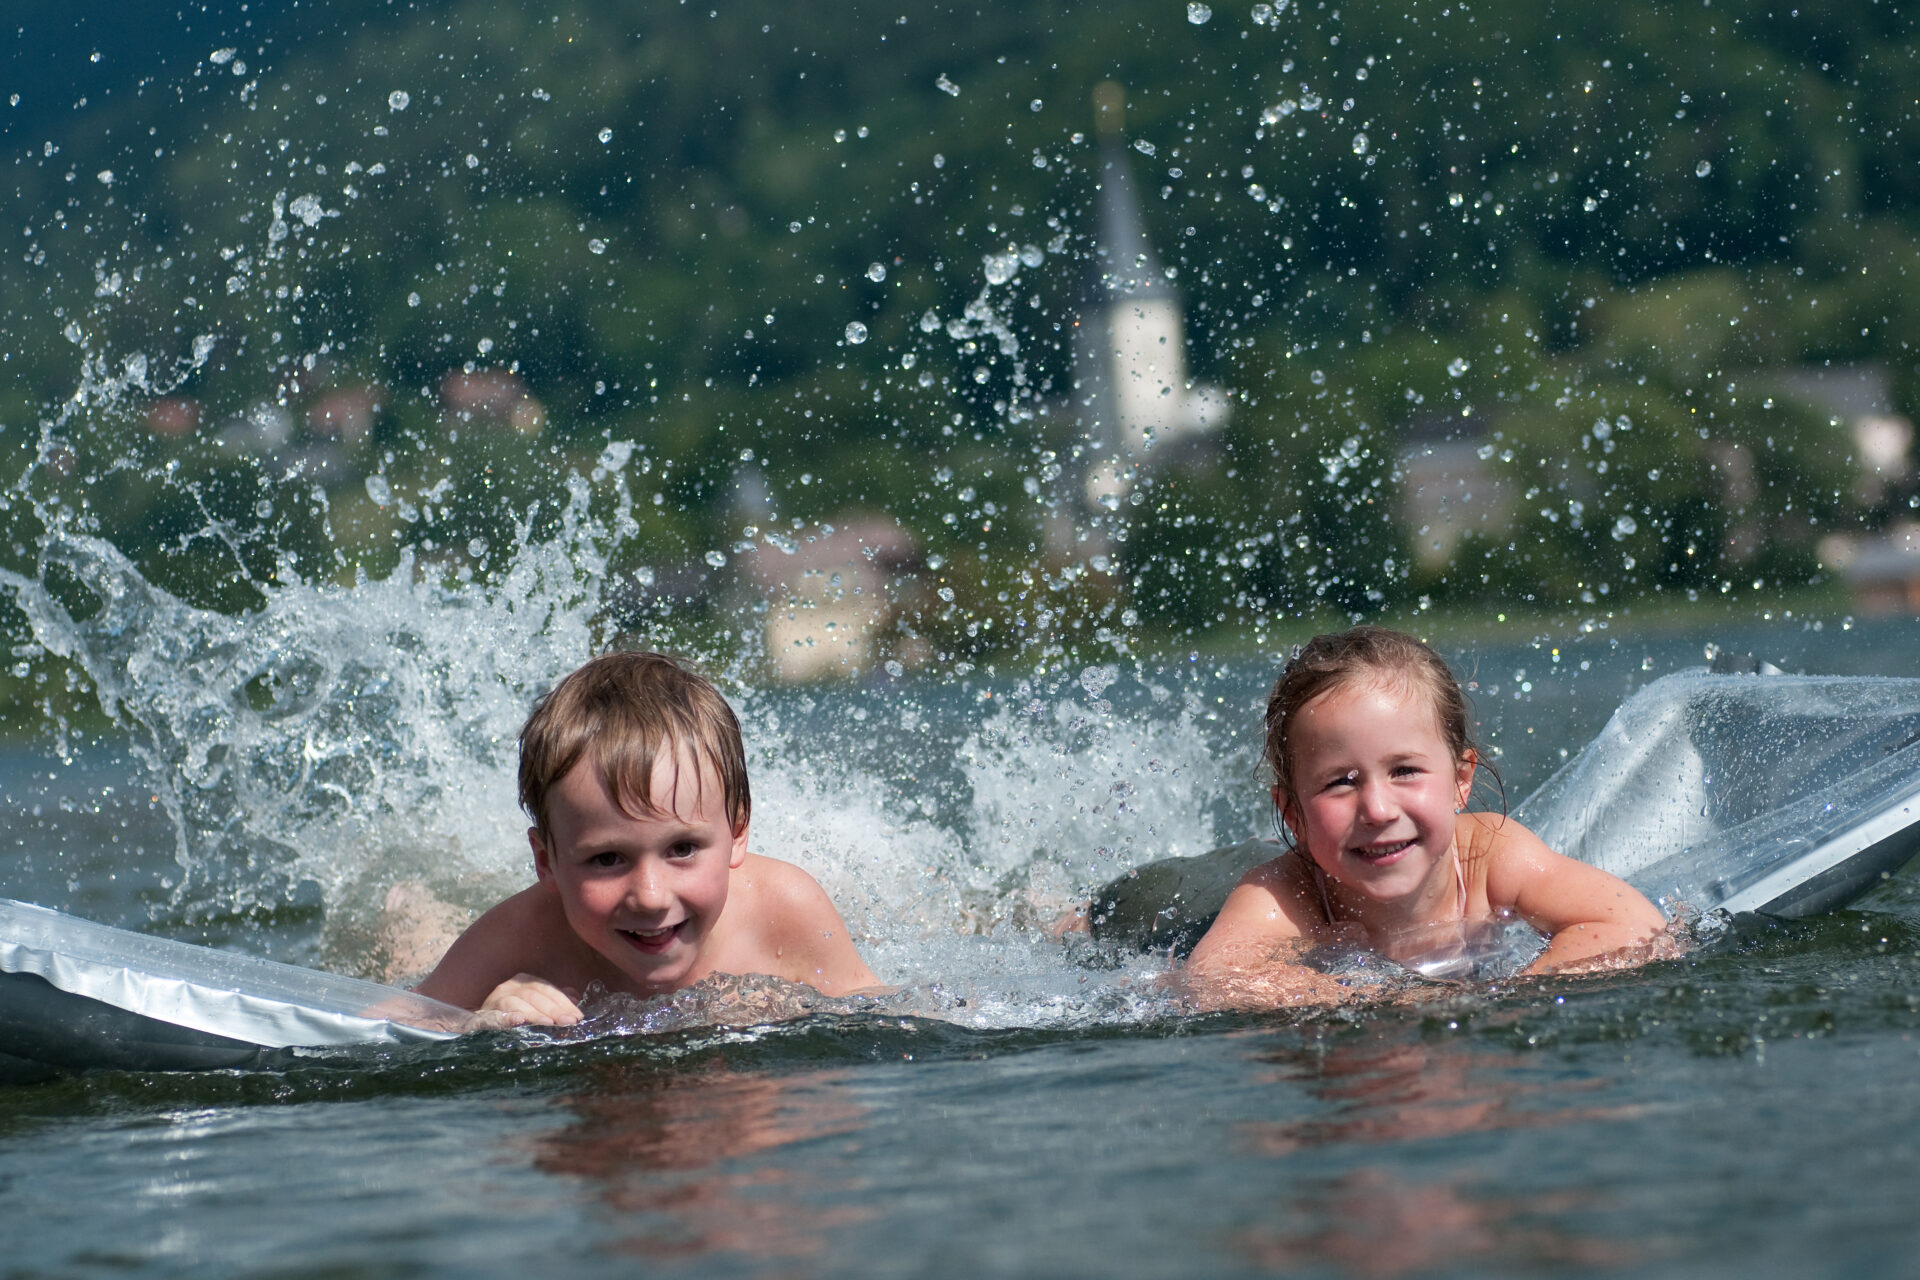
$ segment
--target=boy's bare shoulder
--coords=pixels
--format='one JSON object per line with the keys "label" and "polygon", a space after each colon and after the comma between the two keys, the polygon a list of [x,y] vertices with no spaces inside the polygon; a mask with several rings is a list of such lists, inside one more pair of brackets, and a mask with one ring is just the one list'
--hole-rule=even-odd
{"label": "boy's bare shoulder", "polygon": [[859,957],[840,914],[823,888],[802,868],[780,860],[750,853],[735,872],[726,911],[733,923],[725,954],[717,967],[736,972],[763,972],[813,985],[829,995],[875,985],[877,981]]}
{"label": "boy's bare shoulder", "polygon": [[795,864],[750,852],[735,873],[730,892],[729,908],[739,905],[748,924],[765,937],[812,928],[814,921],[823,919],[839,925],[838,913],[825,891],[811,875]]}
{"label": "boy's bare shoulder", "polygon": [[414,989],[421,994],[466,1008],[477,1008],[497,985],[523,972],[564,973],[577,965],[578,941],[567,923],[561,903],[550,882],[542,881],[509,897],[484,913],[454,942],[432,973]]}

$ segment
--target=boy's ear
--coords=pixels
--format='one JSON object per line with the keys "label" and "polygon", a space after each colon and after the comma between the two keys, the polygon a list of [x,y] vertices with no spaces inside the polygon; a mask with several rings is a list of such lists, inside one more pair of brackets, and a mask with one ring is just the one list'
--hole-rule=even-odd
{"label": "boy's ear", "polygon": [[748,822],[742,821],[734,832],[729,853],[729,867],[734,870],[743,865],[748,849]]}
{"label": "boy's ear", "polygon": [[552,874],[552,869],[549,851],[538,827],[528,827],[527,834],[533,855],[537,878],[546,881]]}

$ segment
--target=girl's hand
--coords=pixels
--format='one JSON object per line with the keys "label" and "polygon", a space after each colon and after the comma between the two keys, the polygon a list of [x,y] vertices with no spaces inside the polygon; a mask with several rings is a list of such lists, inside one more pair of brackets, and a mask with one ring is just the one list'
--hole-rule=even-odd
{"label": "girl's hand", "polygon": [[489,1021],[494,1025],[504,1027],[524,1025],[573,1025],[582,1021],[583,1015],[576,1003],[566,992],[544,979],[525,973],[520,973],[493,989],[481,1006],[480,1015],[495,1015]]}

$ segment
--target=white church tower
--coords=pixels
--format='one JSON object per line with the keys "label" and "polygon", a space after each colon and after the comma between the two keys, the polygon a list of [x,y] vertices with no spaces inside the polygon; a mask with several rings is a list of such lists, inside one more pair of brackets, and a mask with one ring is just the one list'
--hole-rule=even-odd
{"label": "white church tower", "polygon": [[1123,90],[1111,81],[1097,87],[1094,98],[1101,151],[1093,267],[1076,326],[1073,401],[1086,443],[1081,499],[1088,509],[1114,509],[1125,500],[1143,472],[1225,423],[1229,402],[1219,389],[1191,384],[1187,375],[1183,313],[1175,290],[1147,238],[1123,132]]}

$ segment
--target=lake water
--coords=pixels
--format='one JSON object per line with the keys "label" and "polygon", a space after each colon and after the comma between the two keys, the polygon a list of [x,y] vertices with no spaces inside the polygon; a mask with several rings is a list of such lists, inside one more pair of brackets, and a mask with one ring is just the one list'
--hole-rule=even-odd
{"label": "lake water", "polygon": [[[529,879],[514,739],[534,695],[601,647],[632,639],[694,651],[742,714],[753,782],[753,845],[818,877],[893,996],[805,1012],[753,982],[587,1023],[403,1048],[289,1053],[252,1072],[99,1073],[0,1087],[0,1277],[503,1275],[1907,1275],[1920,1248],[1920,875],[1906,870],[1849,911],[1796,923],[1744,918],[1693,954],[1622,974],[1433,989],[1417,1002],[1298,1015],[1182,1017],[1152,956],[1090,968],[1048,926],[1118,873],[1271,832],[1255,735],[1278,654],[1217,658],[1231,630],[1270,650],[1311,611],[1422,618],[1431,599],[1493,629],[1525,603],[1544,633],[1436,642],[1472,686],[1482,736],[1514,802],[1544,781],[1628,693],[1721,647],[1802,672],[1920,676],[1920,621],[1792,615],[1858,532],[1911,518],[1904,300],[1884,268],[1906,214],[1860,174],[1892,173],[1907,47],[1843,19],[1735,20],[1652,8],[1582,24],[1508,7],[1050,6],[787,15],[776,6],[254,5],[214,1],[141,25],[108,6],[24,6],[2,132],[14,147],[0,307],[0,590],[11,660],[0,674],[0,893],[113,925],[365,977],[383,973],[379,905],[403,881],[477,911]],[[887,600],[858,683],[776,686],[782,602],[813,602],[819,636]],[[1833,100],[1841,112],[1775,129],[1778,104]],[[1645,50],[1686,49],[1682,75]]]}
{"label": "lake water", "polygon": [[[756,764],[756,845],[805,862],[824,880],[868,883],[849,910],[882,977],[907,987],[899,1003],[866,1012],[729,1028],[684,1026],[653,1035],[504,1033],[433,1046],[308,1054],[276,1071],[187,1075],[104,1073],[0,1090],[0,1206],[7,1276],[458,1274],[1020,1274],[1907,1274],[1920,1240],[1910,1190],[1920,1183],[1920,879],[1900,875],[1858,909],[1795,924],[1747,918],[1703,951],[1627,974],[1451,991],[1414,1006],[1306,1015],[1177,1017],[1152,993],[1150,961],[1115,972],[1075,969],[1031,922],[1051,895],[1145,857],[1153,839],[1188,852],[1255,828],[1247,734],[1266,667],[1235,663],[1211,672],[1059,687],[1003,720],[1014,685],[748,696],[742,703]],[[352,882],[395,845],[390,832],[336,854],[356,869],[331,888],[297,880],[276,907],[180,896],[166,786],[110,748],[78,748],[70,765],[48,752],[16,752],[7,763],[8,891],[96,918],[308,961],[351,958],[329,915],[352,915]],[[1628,688],[1698,659],[1707,638],[1808,670],[1920,675],[1913,622],[1835,623],[1624,639],[1603,634],[1448,652],[1481,681],[1479,709],[1517,797],[1584,740]],[[989,818],[1041,813],[1033,787],[1076,814],[1047,837],[1087,841],[1033,875],[991,849]],[[1164,774],[1180,775],[1184,808],[1084,814]],[[877,754],[904,723],[934,746],[884,766],[852,759],[861,734]],[[811,740],[851,761],[841,773],[761,762]],[[921,773],[925,810],[905,812],[901,773]],[[916,870],[885,881],[868,868],[890,861]],[[488,852],[508,878],[519,852]],[[777,811],[812,795],[805,821]]]}

